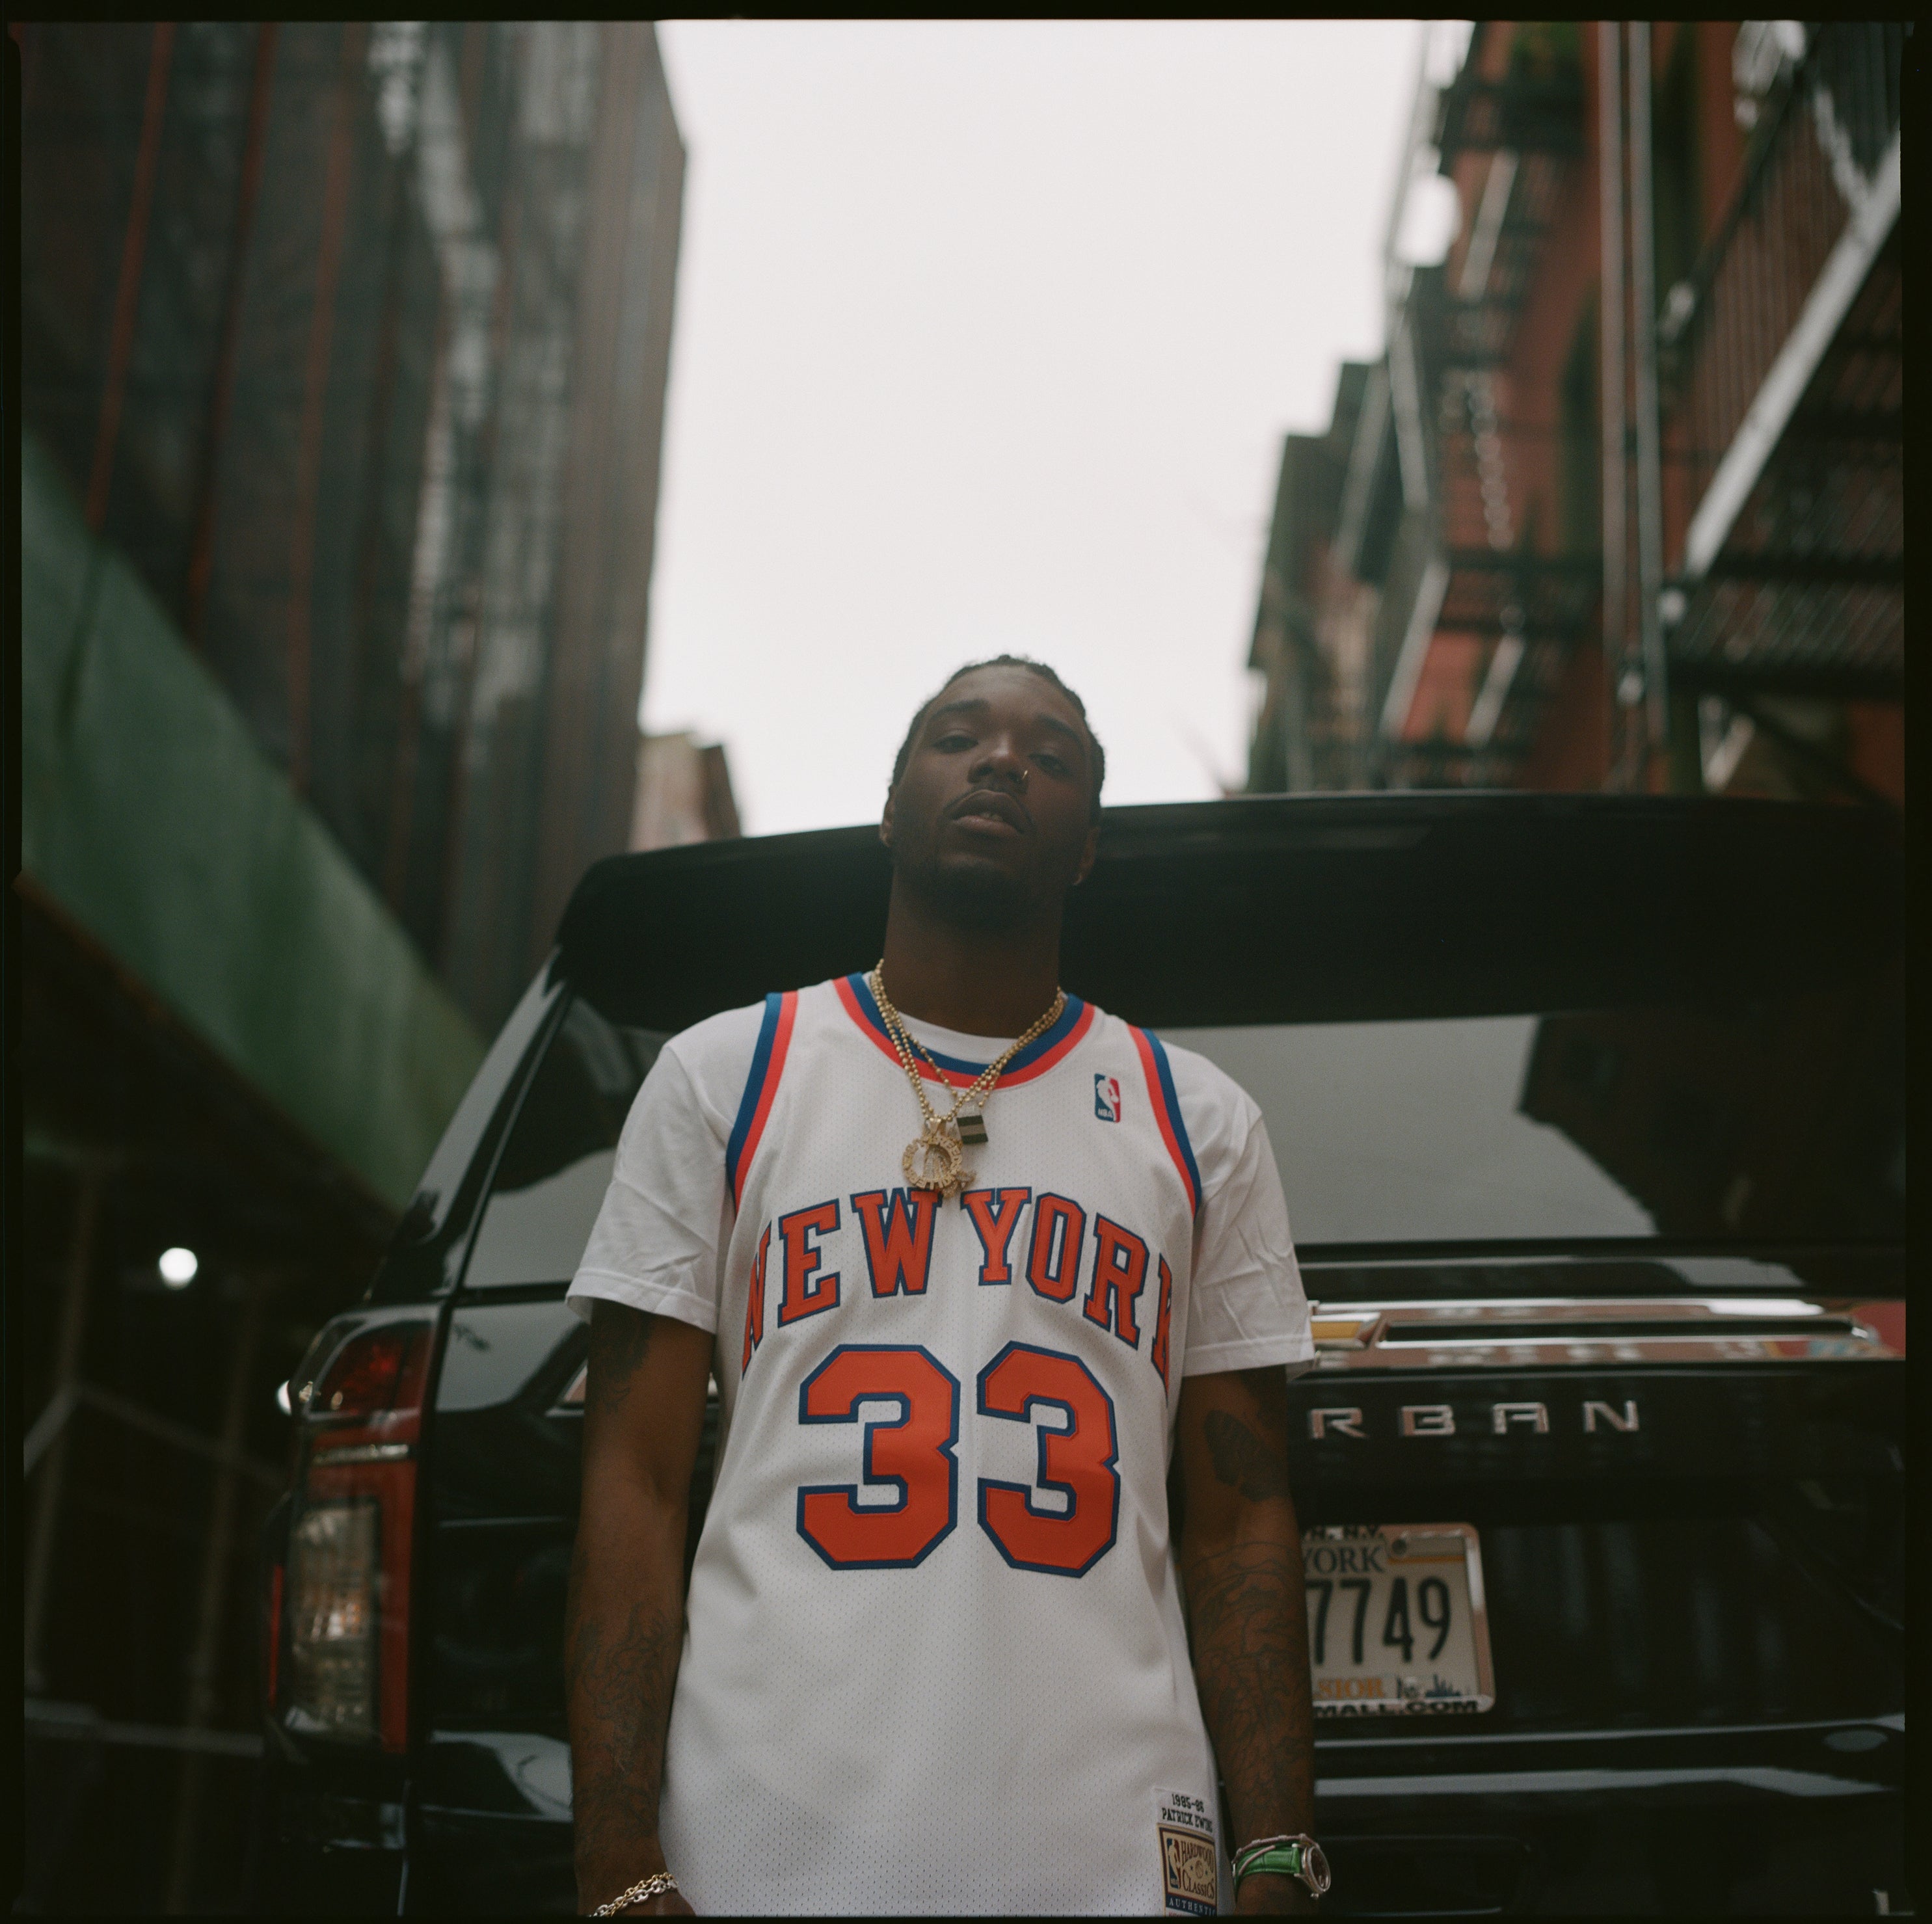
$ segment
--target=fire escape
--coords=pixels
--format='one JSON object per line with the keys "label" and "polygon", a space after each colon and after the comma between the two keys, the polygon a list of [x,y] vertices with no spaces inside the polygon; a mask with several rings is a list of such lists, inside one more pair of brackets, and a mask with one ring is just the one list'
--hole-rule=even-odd
{"label": "fire escape", "polygon": [[[1512,359],[1519,316],[1535,281],[1564,181],[1582,151],[1582,85],[1574,49],[1548,32],[1516,28],[1500,72],[1489,36],[1512,31],[1503,23],[1479,22],[1459,76],[1438,97],[1433,132],[1442,173],[1452,176],[1462,156],[1475,157],[1477,187],[1458,241],[1441,268],[1417,271],[1392,337],[1387,374],[1388,413],[1406,505],[1394,538],[1378,626],[1379,779],[1391,785],[1508,785],[1532,745],[1543,706],[1576,642],[1592,631],[1602,570],[1596,553],[1562,552],[1552,515],[1537,516],[1532,479],[1552,466],[1549,430],[1532,435],[1520,426]],[[1421,712],[1432,650],[1447,667],[1450,650],[1470,699],[1450,714]]]}
{"label": "fire escape", "polygon": [[[1684,538],[1667,560],[1660,605],[1672,690],[1698,697],[1707,779],[1725,742],[1756,727],[1780,733],[1764,698],[1902,700],[1904,671],[1903,385],[1899,87],[1907,25],[1887,22],[1816,23],[1801,35],[1784,22],[1752,22],[1744,30],[1786,28],[1778,72],[1766,91],[1738,196],[1688,279],[1668,293],[1660,322],[1666,463],[1678,463],[1689,511]],[[1740,85],[1759,43],[1740,37]]]}

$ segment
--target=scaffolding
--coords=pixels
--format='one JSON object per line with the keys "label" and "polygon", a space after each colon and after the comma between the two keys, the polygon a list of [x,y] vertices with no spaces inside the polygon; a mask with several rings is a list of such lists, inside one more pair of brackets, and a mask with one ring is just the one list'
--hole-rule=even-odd
{"label": "scaffolding", "polygon": [[109,541],[124,552],[265,744],[484,1029],[493,1029],[548,946],[569,887],[590,861],[624,847],[629,819],[683,156],[649,25],[545,22],[32,25],[23,32],[22,295],[24,414]]}

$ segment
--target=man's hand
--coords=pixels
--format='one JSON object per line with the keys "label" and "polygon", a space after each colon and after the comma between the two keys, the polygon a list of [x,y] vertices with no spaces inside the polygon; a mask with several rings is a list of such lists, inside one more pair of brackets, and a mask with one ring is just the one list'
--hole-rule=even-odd
{"label": "man's hand", "polygon": [[[1274,1368],[1186,1377],[1180,1399],[1176,1440],[1183,1506],[1178,1552],[1190,1623],[1193,1660],[1203,1714],[1226,1789],[1234,1834],[1226,1841],[1231,1851],[1261,1837],[1312,1833],[1312,1708],[1300,1533],[1287,1479],[1286,1374]],[[1298,1879],[1258,1873],[1243,1881],[1234,1906],[1239,1912],[1315,1915],[1317,1902]]]}
{"label": "man's hand", "polygon": [[[583,1498],[567,1603],[565,1671],[572,1766],[575,1858],[580,1908],[588,1911],[665,1865],[658,1839],[664,1741],[683,1632],[683,1558],[691,1479],[701,1432],[712,1337],[694,1326],[601,1299],[593,1305],[585,1404]],[[618,1914],[688,1914],[692,1908],[680,1893],[667,1893]]]}

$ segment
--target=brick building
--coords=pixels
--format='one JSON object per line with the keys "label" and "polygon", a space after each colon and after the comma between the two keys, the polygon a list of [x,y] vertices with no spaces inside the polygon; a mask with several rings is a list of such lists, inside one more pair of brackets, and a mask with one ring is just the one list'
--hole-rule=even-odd
{"label": "brick building", "polygon": [[20,161],[19,477],[21,802],[8,955],[20,958],[8,1084],[26,1154],[4,1176],[16,1356],[26,1421],[26,1911],[219,1911],[242,1902],[257,1711],[255,1528],[282,1481],[288,1429],[274,1395],[321,1320],[359,1293],[496,1025],[542,961],[577,877],[628,841],[685,154],[650,25],[626,22],[68,22],[14,24]]}
{"label": "brick building", "polygon": [[629,847],[639,851],[737,837],[742,833],[724,747],[720,743],[701,744],[689,732],[679,731],[645,736],[640,745],[635,796]]}
{"label": "brick building", "polygon": [[[1252,790],[1405,785],[1622,787],[1903,799],[1903,501],[1899,92],[1908,26],[1864,22],[1476,22],[1466,46],[1424,64],[1387,252],[1387,349],[1376,362],[1342,368],[1329,431],[1286,438],[1250,658],[1262,688],[1248,783]],[[1443,258],[1418,265],[1397,251],[1405,205],[1434,181],[1454,190],[1455,234]]]}

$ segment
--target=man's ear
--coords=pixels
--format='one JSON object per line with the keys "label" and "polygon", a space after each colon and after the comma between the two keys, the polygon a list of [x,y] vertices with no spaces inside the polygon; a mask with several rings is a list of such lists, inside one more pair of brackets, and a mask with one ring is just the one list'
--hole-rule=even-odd
{"label": "man's ear", "polygon": [[879,835],[881,844],[889,850],[892,847],[892,794],[890,788],[880,822]]}
{"label": "man's ear", "polygon": [[1096,824],[1088,832],[1080,862],[1072,885],[1077,887],[1087,879],[1097,856],[1100,837],[1100,827]]}

